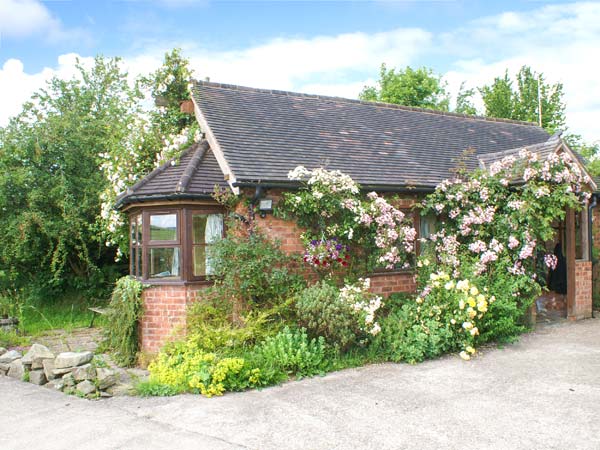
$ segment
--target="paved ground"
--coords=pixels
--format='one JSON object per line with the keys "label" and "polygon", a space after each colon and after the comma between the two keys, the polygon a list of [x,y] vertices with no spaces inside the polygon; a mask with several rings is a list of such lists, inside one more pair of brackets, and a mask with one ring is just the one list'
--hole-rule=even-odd
{"label": "paved ground", "polygon": [[186,395],[173,398],[118,398],[95,402],[82,400],[5,378],[0,379],[0,449],[173,449],[385,449],[600,449],[600,319],[548,326],[503,349],[490,350],[468,364],[453,356],[415,366],[387,364],[346,371],[263,390],[228,395],[212,399]]}

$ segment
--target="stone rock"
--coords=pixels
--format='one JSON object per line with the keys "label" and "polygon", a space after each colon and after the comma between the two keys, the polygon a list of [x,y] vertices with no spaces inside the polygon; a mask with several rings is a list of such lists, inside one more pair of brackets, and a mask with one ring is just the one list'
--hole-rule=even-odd
{"label": "stone rock", "polygon": [[64,352],[59,354],[56,358],[54,362],[55,368],[58,369],[71,368],[83,365],[90,362],[93,358],[93,353],[89,351],[83,352]]}
{"label": "stone rock", "polygon": [[10,366],[8,372],[8,376],[17,379],[22,380],[25,372],[24,366],[21,361],[21,359],[16,359],[10,363]]}
{"label": "stone rock", "polygon": [[7,349],[3,347],[0,347],[0,356],[7,352]]}
{"label": "stone rock", "polygon": [[96,368],[96,376],[99,390],[104,390],[116,384],[117,382],[117,378],[116,374],[113,370],[105,368]]}
{"label": "stone rock", "polygon": [[110,398],[113,396],[107,392],[103,391],[101,392],[100,393],[100,397],[103,398]]}
{"label": "stone rock", "polygon": [[29,373],[29,381],[34,384],[39,385],[43,385],[47,383],[47,380],[43,370],[39,369],[35,370],[31,370]]}
{"label": "stone rock", "polygon": [[46,387],[55,389],[61,391],[64,389],[65,385],[64,381],[61,379],[55,379],[48,381],[48,383],[44,386]]}
{"label": "stone rock", "polygon": [[6,352],[0,356],[0,364],[9,364],[13,362],[13,361],[21,358],[22,356],[21,352],[14,350],[13,350]]}
{"label": "stone rock", "polygon": [[106,389],[106,392],[113,396],[117,397],[118,396],[125,396],[134,395],[135,393],[135,389],[132,385],[128,384],[116,384]]}
{"label": "stone rock", "polygon": [[96,376],[96,369],[89,363],[82,366],[75,368],[72,373],[75,380],[78,381],[89,380],[93,380]]}
{"label": "stone rock", "polygon": [[75,385],[76,383],[72,373],[67,373],[62,377],[62,381],[63,381],[65,386],[68,387],[76,386]]}
{"label": "stone rock", "polygon": [[92,382],[88,380],[85,380],[76,385],[76,391],[84,395],[88,395],[92,394],[96,392],[96,387]]}
{"label": "stone rock", "polygon": [[50,359],[45,359],[42,361],[43,369],[44,373],[47,379],[48,380],[52,380],[56,378],[56,376],[54,373],[54,360]]}
{"label": "stone rock", "polygon": [[0,363],[0,372],[7,372],[10,366],[10,363]]}
{"label": "stone rock", "polygon": [[34,343],[30,348],[28,352],[23,356],[22,361],[24,365],[30,365],[34,369],[40,369],[43,367],[41,362],[45,359],[54,359],[55,355],[45,346],[38,344]]}
{"label": "stone rock", "polygon": [[66,374],[71,373],[74,369],[73,367],[69,367],[69,368],[58,369],[54,368],[53,371],[52,371],[55,376],[62,376]]}

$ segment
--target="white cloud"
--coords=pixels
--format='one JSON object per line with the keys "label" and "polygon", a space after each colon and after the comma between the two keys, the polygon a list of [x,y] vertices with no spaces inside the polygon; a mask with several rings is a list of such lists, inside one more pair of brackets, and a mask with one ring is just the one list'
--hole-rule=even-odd
{"label": "white cloud", "polygon": [[50,42],[54,42],[63,41],[69,39],[82,39],[89,40],[89,37],[85,31],[81,29],[65,29],[59,19],[54,16],[39,0],[0,0],[0,38],[5,39],[18,39],[36,35],[40,35]]}
{"label": "white cloud", "polygon": [[[577,3],[562,5],[541,6],[528,12],[508,12],[472,21],[451,32],[436,34],[417,28],[405,28],[371,34],[359,32],[309,38],[280,38],[240,50],[216,51],[191,44],[182,44],[184,54],[189,57],[197,78],[243,85],[349,97],[355,98],[365,84],[373,84],[381,62],[386,62],[389,66],[428,65],[440,70],[437,60],[450,61],[445,77],[454,93],[464,79],[469,88],[489,83],[507,69],[513,75],[524,63],[545,74],[549,82],[562,82],[564,86],[568,124],[572,132],[580,133],[588,140],[600,140],[600,128],[595,122],[600,120],[600,54],[600,3]],[[17,113],[20,104],[52,74],[68,74],[74,56],[63,55],[55,68],[47,68],[36,74],[25,73],[19,61],[9,60],[0,71],[0,125],[5,124],[9,115]],[[149,72],[159,66],[163,55],[169,48],[166,43],[162,48],[148,48],[124,60],[132,75]]]}

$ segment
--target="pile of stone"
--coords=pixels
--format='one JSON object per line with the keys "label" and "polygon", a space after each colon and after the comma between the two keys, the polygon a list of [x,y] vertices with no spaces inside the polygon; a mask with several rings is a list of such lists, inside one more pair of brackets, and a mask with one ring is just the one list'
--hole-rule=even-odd
{"label": "pile of stone", "polygon": [[94,360],[93,352],[64,352],[55,356],[47,347],[39,344],[33,344],[29,350],[24,356],[17,350],[6,351],[6,349],[0,348],[0,374],[23,380],[27,380],[33,384],[42,385],[68,393],[90,398],[107,397],[111,396],[110,390],[118,383],[118,377],[114,370],[104,367],[98,367]]}

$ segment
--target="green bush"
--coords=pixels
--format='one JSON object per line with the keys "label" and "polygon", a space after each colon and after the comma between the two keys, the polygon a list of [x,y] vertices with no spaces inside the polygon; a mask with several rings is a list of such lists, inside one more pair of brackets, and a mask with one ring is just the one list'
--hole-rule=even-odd
{"label": "green bush", "polygon": [[113,291],[107,312],[107,318],[105,330],[105,339],[103,346],[112,352],[115,361],[119,364],[128,366],[134,364],[138,350],[138,322],[142,312],[142,301],[141,297],[143,286],[140,282],[131,277],[126,276],[118,280]]}
{"label": "green bush", "polygon": [[144,381],[139,383],[135,387],[135,391],[136,395],[143,397],[156,396],[171,396],[176,395],[180,392],[178,390],[168,385],[155,382],[156,381]]}
{"label": "green bush", "polygon": [[282,303],[273,308],[262,310],[252,310],[237,318],[235,324],[232,318],[232,306],[230,302],[223,301],[214,290],[207,289],[200,300],[189,307],[187,317],[187,329],[189,340],[193,341],[198,348],[208,352],[215,352],[221,354],[238,353],[247,349],[269,336],[275,335],[287,320],[281,315],[286,315],[289,308],[289,302]]}
{"label": "green bush", "polygon": [[419,320],[420,315],[415,306],[407,304],[398,309],[393,311],[382,320],[381,326],[382,330],[371,346],[376,349],[378,354],[391,361],[397,362],[404,361],[412,364],[436,357],[451,349],[453,345],[453,332],[451,328],[434,318],[427,318]]}
{"label": "green bush", "polygon": [[356,316],[350,305],[343,303],[339,300],[340,290],[324,281],[320,281],[299,293],[295,299],[296,312],[301,326],[305,327],[312,336],[322,336],[330,344],[343,350],[348,348],[357,341],[357,338],[361,333]]}
{"label": "green bush", "polygon": [[297,258],[286,254],[279,248],[279,244],[256,230],[251,233],[241,230],[236,231],[234,227],[227,237],[216,243],[211,250],[214,267],[215,288],[224,300],[237,302],[237,306],[242,309],[252,306],[257,307],[270,307],[288,298],[305,286],[305,279],[293,268],[297,266]]}
{"label": "green bush", "polygon": [[[286,327],[275,336],[268,338],[261,344],[254,349],[254,359],[265,374],[273,374],[297,375],[303,377],[323,373],[326,366],[326,345],[323,337],[309,339],[305,329],[292,330]],[[275,375],[271,378],[278,378]]]}

